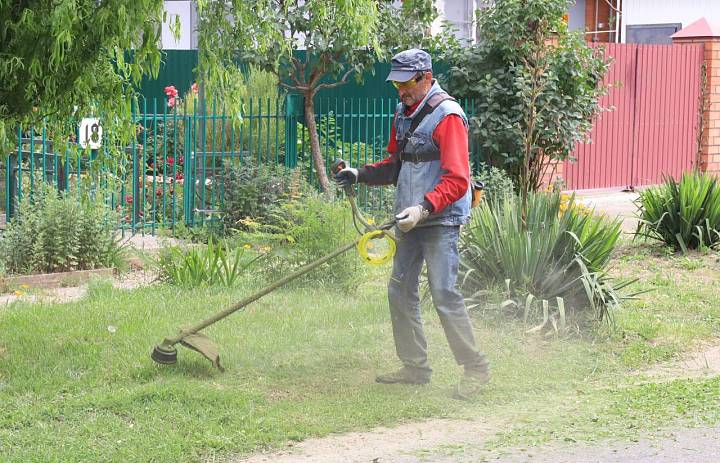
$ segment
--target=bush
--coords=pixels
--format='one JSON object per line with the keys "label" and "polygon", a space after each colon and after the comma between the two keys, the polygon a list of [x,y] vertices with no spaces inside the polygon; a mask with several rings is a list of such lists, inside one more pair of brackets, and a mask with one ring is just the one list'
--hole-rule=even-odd
{"label": "bush", "polygon": [[509,300],[500,305],[515,316],[522,316],[526,321],[536,309],[543,307],[543,324],[554,321],[564,325],[567,316],[577,315],[578,320],[591,318],[607,319],[611,308],[619,303],[620,298],[607,277],[605,269],[620,233],[620,220],[608,221],[603,217],[596,217],[580,206],[557,193],[538,193],[529,195],[524,227],[519,200],[513,198],[495,205],[483,201],[474,211],[470,223],[461,238],[461,280],[463,289],[470,295],[471,305],[478,305],[480,295],[490,287],[503,285],[509,294]]}
{"label": "bush", "polygon": [[79,202],[75,192],[59,193],[50,184],[40,184],[32,197],[26,195],[20,202],[17,213],[8,226],[0,242],[0,258],[7,272],[19,274],[44,273],[117,266],[121,260],[121,249],[114,233],[118,220],[117,215],[98,199],[84,198]]}
{"label": "bush", "polygon": [[[609,66],[600,49],[594,49],[586,43],[583,34],[569,31],[563,19],[569,4],[569,0],[496,0],[478,16],[478,43],[464,48],[449,60],[452,64],[447,74],[446,89],[457,98],[472,98],[478,100],[477,115],[471,119],[471,133],[481,143],[483,155],[512,174],[519,191],[539,190],[544,175],[551,165],[546,159],[562,161],[567,159],[577,143],[585,140],[591,129],[593,120],[601,110],[598,103],[605,90],[603,77]],[[554,41],[555,45],[547,46],[547,41]]]}
{"label": "bush", "polygon": [[224,191],[223,218],[226,229],[250,230],[254,224],[261,223],[267,226],[274,226],[283,221],[281,209],[282,205],[292,196],[301,194],[304,187],[300,170],[293,171],[278,165],[258,165],[255,161],[250,160],[242,164],[234,163],[226,163],[222,179]]}
{"label": "bush", "polygon": [[482,182],[484,185],[483,196],[483,200],[493,204],[500,202],[512,197],[514,193],[514,186],[513,182],[506,172],[499,168],[482,163],[479,163],[479,173],[473,176],[473,180]]}
{"label": "bush", "polygon": [[638,208],[639,222],[636,234],[660,241],[682,252],[692,249],[707,247],[716,247],[720,241],[720,190],[716,177],[695,171],[691,173],[684,173],[679,182],[671,178],[667,178],[664,184],[641,191],[637,202]]}
{"label": "bush", "polygon": [[[310,263],[357,238],[358,234],[352,225],[349,209],[343,202],[333,200],[323,193],[309,192],[300,197],[288,200],[281,206],[280,223],[270,227],[259,224],[254,225],[253,232],[240,232],[235,237],[241,245],[252,245],[269,254],[265,270],[269,279],[274,281],[301,267]],[[329,284],[338,289],[346,290],[354,286],[360,266],[355,252],[351,250],[321,266],[307,275],[296,280],[295,284]]]}

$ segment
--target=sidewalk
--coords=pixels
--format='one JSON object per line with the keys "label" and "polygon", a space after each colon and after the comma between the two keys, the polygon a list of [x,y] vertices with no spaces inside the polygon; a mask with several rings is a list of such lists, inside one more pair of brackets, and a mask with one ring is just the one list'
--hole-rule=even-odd
{"label": "sidewalk", "polygon": [[633,233],[637,226],[637,219],[636,215],[637,207],[635,203],[639,196],[638,191],[624,192],[617,188],[610,189],[600,189],[568,191],[569,194],[575,194],[576,201],[594,209],[598,212],[605,212],[610,218],[621,217],[623,220],[622,230],[627,233]]}

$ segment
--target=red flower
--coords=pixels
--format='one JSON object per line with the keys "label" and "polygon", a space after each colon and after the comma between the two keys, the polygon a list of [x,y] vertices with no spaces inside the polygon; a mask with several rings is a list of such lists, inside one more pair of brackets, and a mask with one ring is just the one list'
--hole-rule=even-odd
{"label": "red flower", "polygon": [[167,103],[168,107],[173,108],[175,105],[175,99],[174,97],[170,97]]}
{"label": "red flower", "polygon": [[184,157],[182,156],[181,155],[178,159],[177,163],[181,166],[184,165]]}
{"label": "red flower", "polygon": [[170,85],[172,86],[167,86],[164,88],[164,92],[168,98],[172,98],[177,97],[178,93],[177,89],[174,86]]}
{"label": "red flower", "polygon": [[133,202],[133,196],[129,194],[125,196],[125,200],[127,204],[132,204]]}
{"label": "red flower", "polygon": [[161,196],[162,194],[162,190],[161,188],[157,188],[156,192],[156,196]]}
{"label": "red flower", "polygon": [[124,218],[125,221],[128,222],[130,221],[130,216],[128,215],[127,214]]}
{"label": "red flower", "polygon": [[197,83],[193,83],[191,87],[191,89],[194,94],[198,94],[199,90],[198,84]]}
{"label": "red flower", "polygon": [[178,180],[183,180],[183,174],[181,172],[177,172],[175,176],[175,179]]}
{"label": "red flower", "polygon": [[173,157],[167,157],[166,160],[166,164],[170,166],[172,166],[173,165],[175,161]]}

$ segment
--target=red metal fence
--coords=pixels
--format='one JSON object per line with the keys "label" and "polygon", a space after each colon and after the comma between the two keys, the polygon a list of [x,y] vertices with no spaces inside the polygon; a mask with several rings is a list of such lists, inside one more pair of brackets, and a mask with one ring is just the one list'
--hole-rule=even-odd
{"label": "red metal fence", "polygon": [[617,187],[632,187],[660,183],[664,175],[677,176],[694,165],[696,161],[699,100],[701,85],[701,69],[703,58],[703,45],[665,45],[603,44],[606,55],[614,59],[604,83],[613,86],[601,101],[601,105],[614,110],[600,114],[591,133],[592,143],[578,145],[572,156],[578,159],[575,163],[566,162],[563,171],[569,189],[583,189]]}

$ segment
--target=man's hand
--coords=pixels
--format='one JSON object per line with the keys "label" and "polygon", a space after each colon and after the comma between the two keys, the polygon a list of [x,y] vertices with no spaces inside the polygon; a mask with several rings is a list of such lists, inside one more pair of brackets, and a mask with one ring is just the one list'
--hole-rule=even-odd
{"label": "man's hand", "polygon": [[338,172],[334,177],[334,179],[340,187],[344,188],[351,185],[357,183],[358,179],[358,169],[350,167],[346,167]]}
{"label": "man's hand", "polygon": [[398,228],[403,232],[407,232],[414,228],[418,223],[425,219],[429,215],[429,211],[422,205],[405,208],[401,213],[396,215],[397,223]]}

